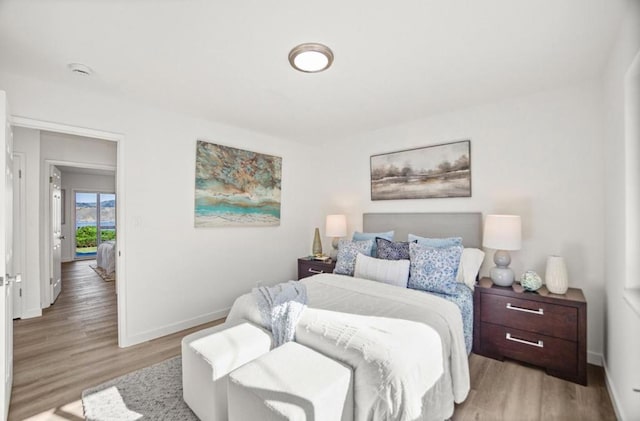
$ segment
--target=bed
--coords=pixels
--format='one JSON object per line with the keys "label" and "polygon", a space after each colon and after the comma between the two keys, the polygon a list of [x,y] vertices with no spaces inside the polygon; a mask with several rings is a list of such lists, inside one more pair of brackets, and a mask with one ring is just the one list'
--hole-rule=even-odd
{"label": "bed", "polygon": [[[389,229],[393,229],[395,238],[399,240],[407,238],[409,234],[413,234],[426,237],[444,238],[452,236],[462,236],[464,248],[481,248],[482,240],[482,214],[477,212],[470,213],[367,213],[363,215],[363,231],[368,232],[383,232]],[[463,284],[458,284],[455,294],[447,294],[429,293],[450,301],[457,305],[460,310],[463,319],[465,342],[467,353],[471,352],[473,337],[473,291]]]}
{"label": "bed", "polygon": [[[296,341],[352,367],[354,371],[354,404],[356,420],[442,420],[452,417],[455,404],[465,400],[470,388],[468,357],[471,347],[473,315],[471,290],[462,283],[453,295],[438,295],[368,280],[332,274],[322,274],[301,280],[306,286],[308,300],[307,305],[295,328]],[[427,237],[461,236],[465,247],[479,248],[481,241],[481,213],[440,213],[384,214],[375,213],[363,215],[363,232],[382,232],[394,229],[396,241],[405,240],[409,233]],[[247,294],[236,299],[227,320],[245,319],[259,325],[263,322],[253,294]]]}
{"label": "bed", "polygon": [[103,269],[106,273],[108,275],[115,271],[115,264],[116,242],[117,241],[113,240],[103,242],[98,246],[96,254],[96,262],[97,266]]}

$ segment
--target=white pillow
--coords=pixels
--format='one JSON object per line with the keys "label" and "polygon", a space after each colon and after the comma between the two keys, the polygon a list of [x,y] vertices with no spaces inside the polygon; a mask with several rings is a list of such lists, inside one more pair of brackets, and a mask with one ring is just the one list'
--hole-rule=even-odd
{"label": "white pillow", "polygon": [[482,250],[474,248],[464,248],[461,257],[457,275],[457,282],[464,283],[473,290],[479,270],[483,262],[485,254]]}
{"label": "white pillow", "polygon": [[391,260],[379,259],[367,256],[363,254],[359,253],[356,258],[354,277],[362,278],[375,281],[406,288],[409,276],[410,260]]}

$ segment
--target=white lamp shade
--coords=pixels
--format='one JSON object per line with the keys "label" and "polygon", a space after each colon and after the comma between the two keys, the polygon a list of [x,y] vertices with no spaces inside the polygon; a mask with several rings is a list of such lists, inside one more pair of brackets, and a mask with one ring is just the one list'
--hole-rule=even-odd
{"label": "white lamp shade", "polygon": [[345,237],[347,234],[347,230],[346,215],[327,215],[326,220],[326,237]]}
{"label": "white lamp shade", "polygon": [[521,217],[513,215],[487,215],[485,219],[483,239],[483,246],[489,248],[499,250],[519,250],[521,247]]}

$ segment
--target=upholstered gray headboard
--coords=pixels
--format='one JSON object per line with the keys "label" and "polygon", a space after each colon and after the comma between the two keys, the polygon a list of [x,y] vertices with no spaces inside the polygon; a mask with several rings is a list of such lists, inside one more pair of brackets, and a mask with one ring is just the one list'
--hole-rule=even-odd
{"label": "upholstered gray headboard", "polygon": [[478,212],[471,212],[467,213],[363,213],[363,232],[383,232],[391,230],[395,231],[394,237],[395,241],[406,241],[409,233],[425,237],[439,238],[457,236],[462,237],[464,247],[482,248],[482,214]]}

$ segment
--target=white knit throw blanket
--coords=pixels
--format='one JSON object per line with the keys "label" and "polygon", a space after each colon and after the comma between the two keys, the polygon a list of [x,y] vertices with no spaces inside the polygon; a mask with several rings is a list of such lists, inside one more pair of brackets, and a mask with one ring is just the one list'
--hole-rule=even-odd
{"label": "white knit throw blanket", "polygon": [[262,287],[254,288],[252,292],[256,300],[264,326],[272,332],[275,348],[287,342],[294,340],[295,334],[295,329],[299,319],[307,304],[307,293],[305,284],[295,281],[290,281],[269,287]]}

